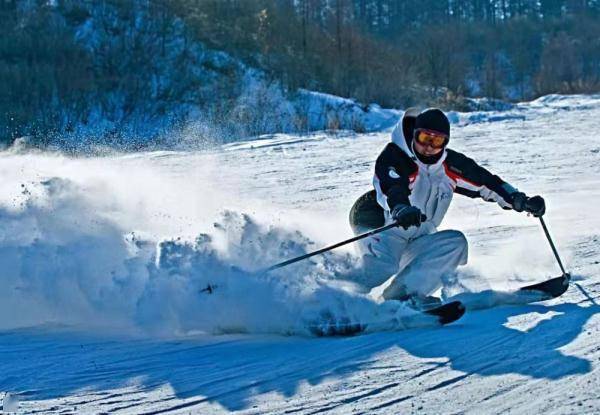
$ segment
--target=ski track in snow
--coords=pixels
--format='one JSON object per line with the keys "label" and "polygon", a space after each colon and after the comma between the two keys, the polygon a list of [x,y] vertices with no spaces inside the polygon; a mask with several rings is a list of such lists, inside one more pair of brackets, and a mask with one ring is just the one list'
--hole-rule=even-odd
{"label": "ski track in snow", "polygon": [[[249,414],[280,413],[598,413],[600,409],[600,305],[600,231],[598,215],[600,168],[600,98],[596,96],[550,97],[518,106],[518,117],[495,113],[494,122],[463,122],[453,127],[452,147],[469,155],[528,194],[541,193],[548,201],[547,223],[574,283],[563,297],[549,302],[468,312],[463,319],[444,328],[384,332],[344,338],[318,338],[257,333],[292,333],[303,324],[300,317],[315,316],[324,304],[335,312],[346,312],[358,319],[371,318],[377,307],[348,293],[329,281],[336,272],[351,265],[350,248],[278,272],[270,279],[226,268],[229,262],[243,269],[255,269],[350,236],[346,215],[353,200],[369,188],[374,160],[390,134],[285,136],[228,145],[221,150],[201,153],[161,152],[75,159],[49,154],[0,153],[0,283],[0,395],[5,409],[25,413],[222,413],[233,411]],[[442,227],[464,230],[470,243],[470,265],[462,271],[465,286],[475,289],[514,287],[558,275],[558,269],[537,220],[457,195]],[[224,294],[199,294],[205,283],[221,283]],[[215,336],[205,332],[231,332]]]}

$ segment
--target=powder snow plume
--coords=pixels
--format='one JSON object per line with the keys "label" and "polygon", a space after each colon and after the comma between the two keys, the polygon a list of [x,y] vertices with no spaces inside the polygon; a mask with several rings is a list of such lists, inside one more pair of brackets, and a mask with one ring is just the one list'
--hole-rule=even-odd
{"label": "powder snow plume", "polygon": [[356,320],[370,318],[379,306],[375,302],[353,293],[331,279],[339,274],[355,272],[355,259],[349,255],[329,254],[269,273],[256,272],[280,260],[303,254],[315,245],[300,232],[262,226],[246,214],[225,211],[210,231],[191,241],[177,239],[151,240],[126,229],[98,214],[92,202],[76,184],[65,178],[52,178],[24,186],[18,204],[0,209],[0,279],[4,288],[0,305],[0,327],[5,329],[50,323],[90,328],[124,329],[169,336],[196,332],[215,333],[239,332],[304,333],[307,322],[315,319],[324,311]]}

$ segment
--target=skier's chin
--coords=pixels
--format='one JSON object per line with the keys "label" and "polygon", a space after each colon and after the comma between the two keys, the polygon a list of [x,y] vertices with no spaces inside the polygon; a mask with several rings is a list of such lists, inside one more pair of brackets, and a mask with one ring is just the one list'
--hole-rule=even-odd
{"label": "skier's chin", "polygon": [[427,157],[430,157],[438,155],[442,150],[441,148],[439,149],[435,149],[425,148],[425,149],[418,151],[420,155]]}

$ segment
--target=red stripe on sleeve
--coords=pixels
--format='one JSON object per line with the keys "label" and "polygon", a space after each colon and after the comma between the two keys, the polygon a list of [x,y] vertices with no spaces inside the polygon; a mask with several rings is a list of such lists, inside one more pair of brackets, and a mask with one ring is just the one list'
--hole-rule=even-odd
{"label": "red stripe on sleeve", "polygon": [[476,187],[481,187],[484,185],[480,184],[479,184],[467,179],[459,174],[455,172],[451,171],[446,162],[444,160],[443,165],[447,176],[451,178],[453,181],[458,182],[458,180],[461,180],[471,184]]}

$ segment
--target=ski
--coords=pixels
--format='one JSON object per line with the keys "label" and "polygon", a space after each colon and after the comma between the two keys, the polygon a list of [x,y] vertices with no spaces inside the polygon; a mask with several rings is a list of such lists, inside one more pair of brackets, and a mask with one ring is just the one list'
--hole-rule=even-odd
{"label": "ski", "polygon": [[457,320],[463,316],[466,310],[464,306],[461,302],[457,301],[454,301],[422,312],[436,317],[441,325],[445,325],[453,322]]}
{"label": "ski", "polygon": [[415,328],[437,327],[451,323],[461,318],[465,312],[465,307],[460,301],[453,301],[425,311],[411,310],[410,314],[397,315],[377,321],[365,322],[352,322],[347,318],[335,319],[331,317],[319,322],[314,322],[308,325],[307,327],[311,334],[320,337],[343,336],[351,336],[366,333],[385,331],[398,331]]}
{"label": "ski", "polygon": [[467,310],[479,310],[508,305],[524,305],[558,298],[566,292],[569,286],[570,280],[570,275],[566,273],[559,277],[556,277],[540,283],[524,286],[513,291],[503,291],[489,290],[473,293],[463,293],[450,297],[448,300],[460,301],[466,306]]}
{"label": "ski", "polygon": [[544,294],[544,300],[547,300],[559,297],[566,292],[569,286],[570,280],[570,274],[566,273],[561,276],[539,283],[522,287],[518,291],[525,291],[538,292]]}

